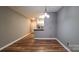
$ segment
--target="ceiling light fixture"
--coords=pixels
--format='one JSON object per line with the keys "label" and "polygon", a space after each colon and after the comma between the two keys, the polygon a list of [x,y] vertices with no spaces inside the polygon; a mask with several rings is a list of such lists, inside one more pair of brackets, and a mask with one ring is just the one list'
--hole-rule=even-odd
{"label": "ceiling light fixture", "polygon": [[44,14],[39,16],[39,18],[49,18],[50,16],[47,12],[46,6],[45,9]]}

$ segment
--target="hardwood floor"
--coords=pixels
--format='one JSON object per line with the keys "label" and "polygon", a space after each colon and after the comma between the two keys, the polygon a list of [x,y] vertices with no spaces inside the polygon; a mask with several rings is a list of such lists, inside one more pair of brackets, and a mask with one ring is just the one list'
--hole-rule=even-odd
{"label": "hardwood floor", "polygon": [[17,42],[6,48],[1,51],[4,52],[67,52],[67,50],[60,45],[59,42],[58,42],[55,40],[35,40],[33,37],[33,35],[29,35],[28,37],[24,38],[21,40]]}

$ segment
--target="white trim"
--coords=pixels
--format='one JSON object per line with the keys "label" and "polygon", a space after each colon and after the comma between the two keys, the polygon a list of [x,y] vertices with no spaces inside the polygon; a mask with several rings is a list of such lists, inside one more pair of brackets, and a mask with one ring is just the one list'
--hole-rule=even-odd
{"label": "white trim", "polygon": [[42,39],[49,40],[49,39],[52,40],[57,40],[68,52],[71,52],[71,50],[64,45],[61,41],[56,38],[33,38],[36,39],[40,40],[38,39],[44,40]]}
{"label": "white trim", "polygon": [[56,39],[68,52],[71,52],[71,50],[63,44],[60,40]]}
{"label": "white trim", "polygon": [[70,47],[72,51],[79,51],[79,44],[70,44],[69,47]]}
{"label": "white trim", "polygon": [[6,45],[0,48],[0,51],[9,46],[18,41],[31,34],[32,33],[29,33],[21,37],[16,40],[15,40],[10,43],[9,43]]}
{"label": "white trim", "polygon": [[[33,38],[35,39],[39,39],[37,40],[42,39],[50,40],[48,39],[53,40],[57,40],[67,51],[71,52],[71,50],[64,45],[61,41],[56,38]],[[0,51],[9,46],[18,41],[31,34],[32,33],[29,33],[21,37],[16,40],[15,40],[12,42],[6,45],[1,48],[0,47]]]}
{"label": "white trim", "polygon": [[33,38],[39,40],[39,39],[44,40],[42,39],[49,40],[56,40],[56,38]]}

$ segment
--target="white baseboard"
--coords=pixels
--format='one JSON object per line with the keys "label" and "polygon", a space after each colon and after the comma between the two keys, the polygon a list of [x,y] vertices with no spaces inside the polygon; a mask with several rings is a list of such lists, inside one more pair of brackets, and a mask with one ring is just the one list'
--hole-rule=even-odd
{"label": "white baseboard", "polygon": [[38,39],[43,40],[43,39],[46,40],[56,40],[56,38],[35,38],[33,39],[37,39],[40,40]]}
{"label": "white baseboard", "polygon": [[0,51],[9,46],[18,41],[31,34],[32,33],[29,33],[21,37],[16,40],[15,40],[8,44],[0,48]]}
{"label": "white baseboard", "polygon": [[57,40],[68,52],[71,52],[71,50],[64,45],[61,41],[56,38],[33,38],[36,39],[40,40],[38,39],[44,40],[42,39],[49,40],[49,39],[52,40]]}
{"label": "white baseboard", "polygon": [[[49,40],[56,40],[69,52],[71,52],[71,50],[64,45],[61,41],[56,38],[33,38],[36,39],[40,40],[38,39],[44,40],[42,39]],[[12,42],[0,48],[0,51],[9,46],[18,41],[31,34],[32,33],[29,33],[21,37],[16,40],[15,40]]]}
{"label": "white baseboard", "polygon": [[56,39],[68,52],[71,52],[71,50],[63,44],[60,40]]}
{"label": "white baseboard", "polygon": [[70,44],[69,47],[70,47],[72,51],[79,51],[79,44]]}

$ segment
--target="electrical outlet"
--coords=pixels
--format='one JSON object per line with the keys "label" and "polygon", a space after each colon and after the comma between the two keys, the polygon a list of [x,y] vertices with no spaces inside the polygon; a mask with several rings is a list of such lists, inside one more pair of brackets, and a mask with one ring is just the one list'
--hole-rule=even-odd
{"label": "electrical outlet", "polygon": [[67,42],[67,46],[69,46],[69,42]]}

